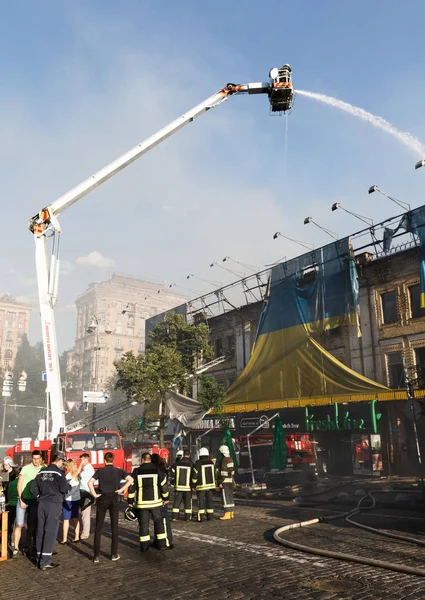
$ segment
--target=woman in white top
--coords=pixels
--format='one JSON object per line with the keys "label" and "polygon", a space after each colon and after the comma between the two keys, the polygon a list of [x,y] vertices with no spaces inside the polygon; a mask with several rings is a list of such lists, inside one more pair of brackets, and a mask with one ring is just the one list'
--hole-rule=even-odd
{"label": "woman in white top", "polygon": [[79,542],[80,526],[79,520],[80,514],[80,501],[81,497],[80,490],[80,480],[77,466],[74,460],[69,459],[65,461],[66,472],[67,470],[66,478],[72,487],[68,495],[65,499],[63,505],[63,540],[60,544],[66,544],[67,542],[70,520],[74,528],[74,539],[72,540],[74,543]]}

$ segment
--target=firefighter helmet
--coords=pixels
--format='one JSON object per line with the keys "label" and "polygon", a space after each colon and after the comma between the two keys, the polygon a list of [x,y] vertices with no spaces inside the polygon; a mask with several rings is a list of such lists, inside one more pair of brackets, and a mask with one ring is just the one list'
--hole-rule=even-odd
{"label": "firefighter helmet", "polygon": [[209,456],[209,452],[208,448],[204,447],[202,447],[199,452],[199,456]]}
{"label": "firefighter helmet", "polygon": [[134,522],[137,520],[137,516],[133,508],[134,507],[128,506],[126,509],[124,514],[127,521]]}
{"label": "firefighter helmet", "polygon": [[223,445],[220,446],[219,451],[223,456],[228,457],[230,456],[230,451],[228,447],[228,446],[223,444]]}

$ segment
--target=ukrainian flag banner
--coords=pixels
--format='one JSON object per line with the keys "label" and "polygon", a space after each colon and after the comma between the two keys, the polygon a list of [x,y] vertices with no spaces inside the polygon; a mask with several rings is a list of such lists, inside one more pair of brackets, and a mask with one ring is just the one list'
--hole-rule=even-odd
{"label": "ukrainian flag banner", "polygon": [[348,325],[358,326],[358,287],[357,274],[349,238],[345,238],[276,266],[272,270],[268,293],[258,327],[256,340],[250,360],[241,375],[228,392],[225,404],[249,404],[344,394],[372,393],[388,389],[341,364],[314,339],[314,335],[339,326]]}

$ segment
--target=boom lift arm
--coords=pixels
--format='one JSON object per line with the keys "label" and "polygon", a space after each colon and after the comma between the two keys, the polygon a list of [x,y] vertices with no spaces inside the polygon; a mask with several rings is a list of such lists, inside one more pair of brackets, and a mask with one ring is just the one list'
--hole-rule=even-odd
{"label": "boom lift arm", "polygon": [[[65,425],[64,413],[54,313],[54,308],[57,301],[60,263],[59,258],[59,251],[61,228],[57,217],[65,210],[154,147],[210,109],[220,104],[235,94],[268,94],[272,112],[291,110],[293,94],[291,79],[291,70],[288,64],[280,69],[271,69],[270,74],[270,81],[265,83],[228,84],[222,89],[175,120],[112,162],[44,208],[29,221],[29,229],[34,234],[39,301],[47,379],[47,391],[50,398],[52,421],[51,439],[53,439]],[[51,236],[53,243],[51,260],[49,265],[47,250],[47,241]]]}

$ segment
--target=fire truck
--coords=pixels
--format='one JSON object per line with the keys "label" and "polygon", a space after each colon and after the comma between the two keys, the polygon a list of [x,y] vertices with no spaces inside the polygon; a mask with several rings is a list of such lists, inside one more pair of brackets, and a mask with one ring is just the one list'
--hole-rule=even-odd
{"label": "fire truck", "polygon": [[[74,456],[74,445],[78,446],[75,455],[84,451],[92,452],[94,466],[100,466],[107,442],[115,443],[116,465],[123,459],[122,441],[116,432],[108,432],[107,437],[100,432],[66,431],[65,421],[54,310],[57,302],[60,267],[60,257],[59,253],[62,230],[58,218],[68,208],[166,139],[203,114],[235,95],[246,94],[252,95],[267,94],[271,113],[291,111],[293,101],[292,72],[288,64],[279,69],[271,69],[268,81],[242,84],[229,84],[112,162],[42,209],[29,220],[29,228],[34,237],[37,280],[47,383],[47,396],[49,400],[52,419],[51,429],[48,435],[51,441],[49,449],[46,445],[46,452],[52,452],[54,448],[64,448],[67,455]],[[45,441],[41,439],[37,442],[20,441],[10,452],[17,456],[29,451],[22,449],[37,444],[41,444]],[[51,246],[51,257],[49,262],[48,250]]]}
{"label": "fire truck", "polygon": [[6,451],[6,455],[11,457],[18,466],[22,466],[31,462],[31,454],[33,450],[40,450],[45,464],[49,464],[52,455],[59,451],[64,452],[67,459],[72,459],[79,463],[79,458],[84,452],[89,454],[91,463],[96,470],[104,466],[104,455],[108,452],[112,452],[114,456],[114,465],[130,473],[140,462],[140,457],[143,452],[149,452],[153,454],[158,454],[168,465],[171,451],[171,444],[167,443],[165,448],[160,448],[156,441],[149,441],[138,443],[124,443],[118,431],[102,430],[91,432],[84,431],[64,433],[60,433],[54,442],[47,440],[34,441],[29,438],[24,438]]}
{"label": "fire truck", "polygon": [[[285,437],[288,467],[297,470],[310,468],[314,469],[316,463],[315,458],[312,441],[308,434],[290,433],[286,433]],[[268,468],[270,458],[271,448],[273,444],[273,433],[260,433],[250,435],[250,442],[253,464],[255,469]],[[246,435],[241,435],[239,440],[240,448],[240,465],[241,469],[249,469],[250,467]]]}

